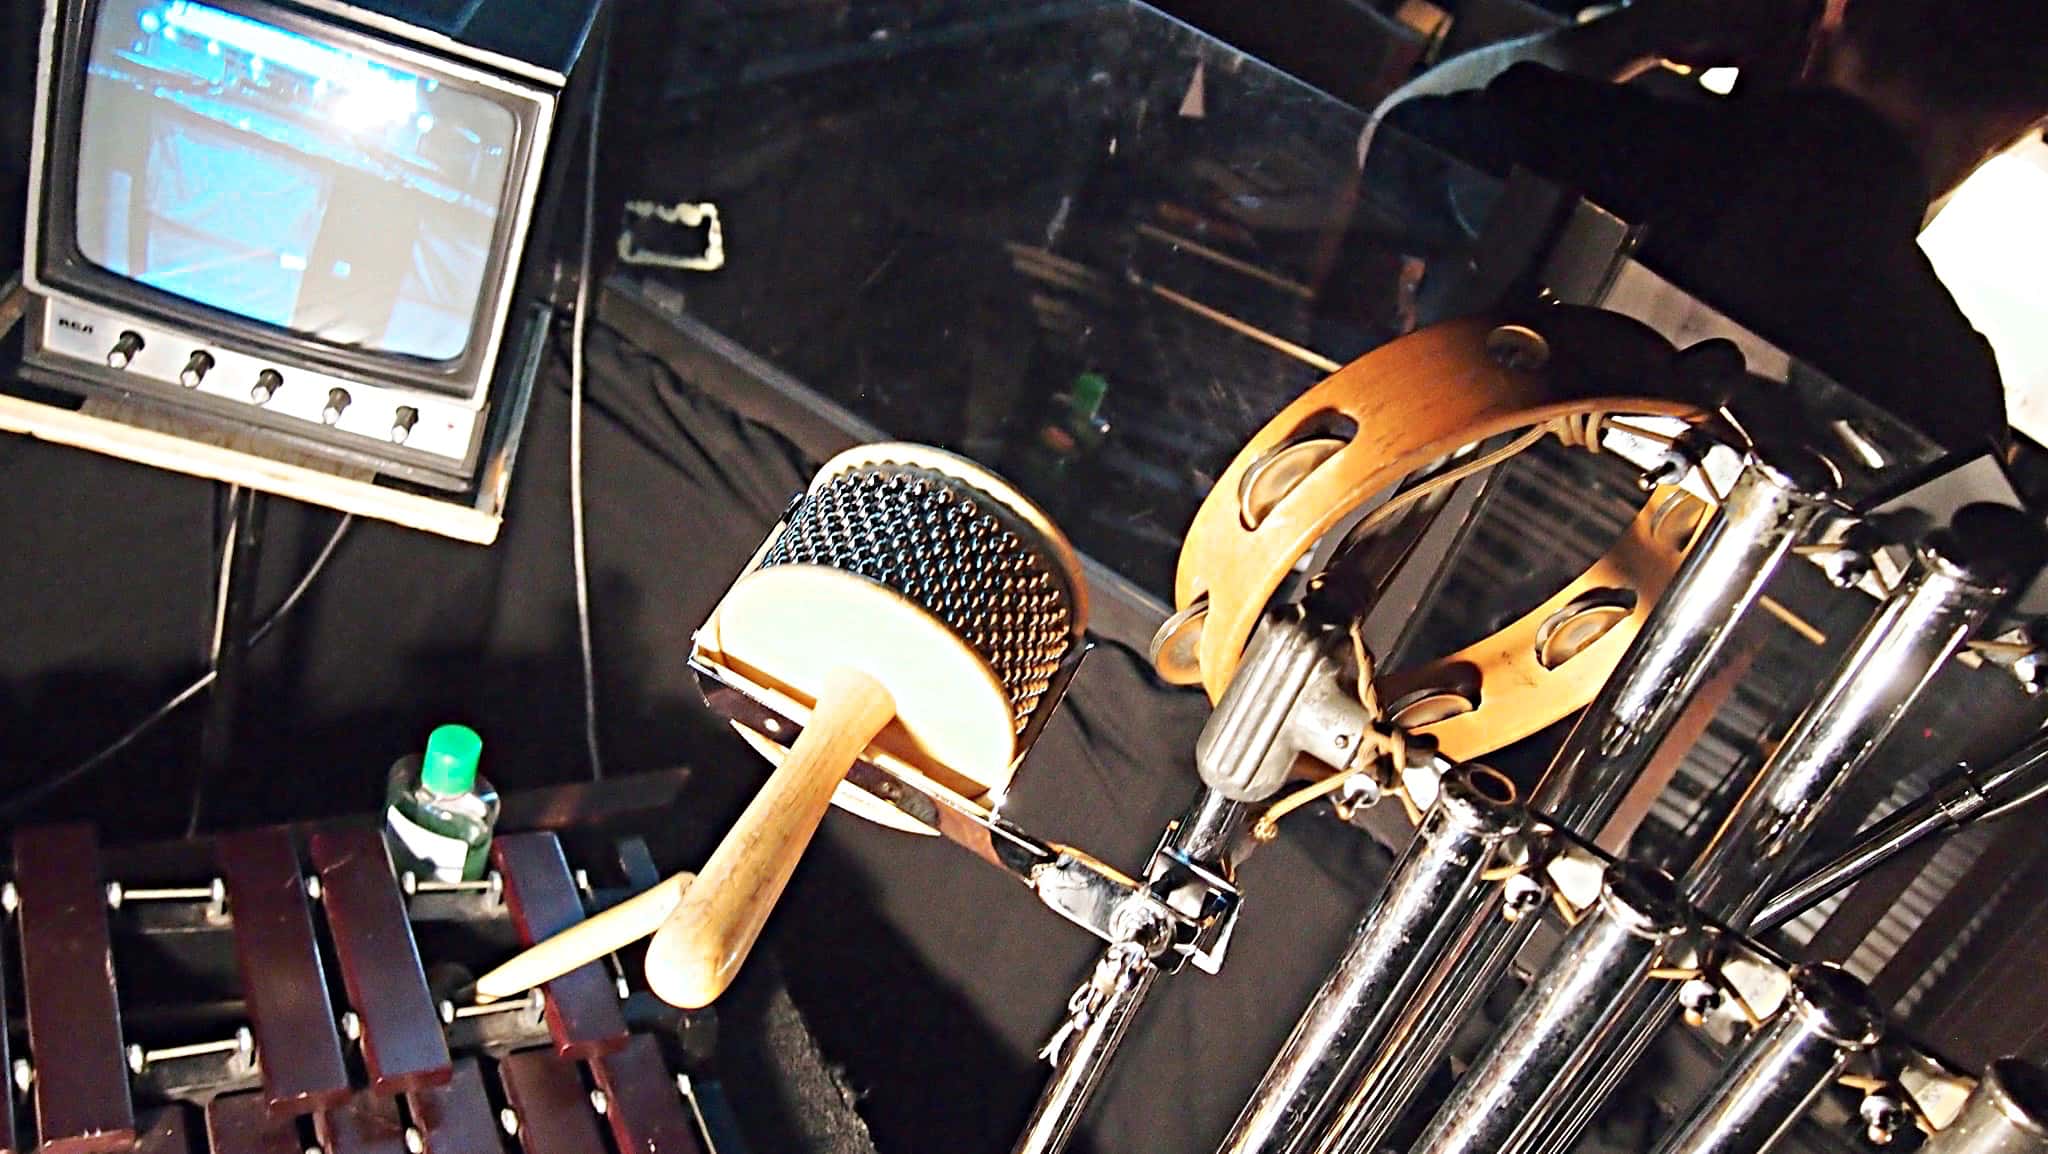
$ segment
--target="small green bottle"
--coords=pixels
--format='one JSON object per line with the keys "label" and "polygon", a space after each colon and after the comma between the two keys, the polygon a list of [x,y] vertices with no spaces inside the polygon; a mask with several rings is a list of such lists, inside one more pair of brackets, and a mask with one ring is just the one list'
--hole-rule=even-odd
{"label": "small green bottle", "polygon": [[484,876],[494,826],[499,814],[499,799],[494,787],[477,773],[483,740],[473,729],[456,723],[439,726],[429,735],[424,754],[405,757],[392,766],[387,791],[386,834],[396,869],[413,872],[417,878],[444,881],[477,880]]}

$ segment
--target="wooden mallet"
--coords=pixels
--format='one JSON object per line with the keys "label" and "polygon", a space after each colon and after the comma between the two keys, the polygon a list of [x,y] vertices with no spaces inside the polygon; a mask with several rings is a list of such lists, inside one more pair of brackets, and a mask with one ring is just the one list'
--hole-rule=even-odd
{"label": "wooden mallet", "polygon": [[707,1005],[725,989],[749,952],[847,772],[862,756],[904,764],[976,794],[1003,790],[1023,752],[1021,737],[1068,654],[1082,642],[1088,606],[1078,561],[1070,545],[1044,514],[1003,481],[965,459],[924,446],[880,443],[845,452],[828,463],[714,611],[697,637],[697,657],[776,699],[803,729],[770,778],[687,887],[673,881],[607,926],[605,914],[540,944],[477,982],[480,998],[509,996],[646,935],[653,917],[662,919],[647,952],[647,981],[658,997],[687,1009]]}

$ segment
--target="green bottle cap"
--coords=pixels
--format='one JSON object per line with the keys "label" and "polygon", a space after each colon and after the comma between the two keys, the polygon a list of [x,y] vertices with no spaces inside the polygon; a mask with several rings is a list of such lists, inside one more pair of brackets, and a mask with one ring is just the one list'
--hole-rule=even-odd
{"label": "green bottle cap", "polygon": [[465,793],[474,789],[482,745],[481,735],[466,725],[445,724],[434,729],[429,735],[423,759],[422,782],[431,791],[444,795]]}
{"label": "green bottle cap", "polygon": [[1108,389],[1108,382],[1101,374],[1085,372],[1075,378],[1070,390],[1070,411],[1085,420],[1093,418],[1099,410]]}

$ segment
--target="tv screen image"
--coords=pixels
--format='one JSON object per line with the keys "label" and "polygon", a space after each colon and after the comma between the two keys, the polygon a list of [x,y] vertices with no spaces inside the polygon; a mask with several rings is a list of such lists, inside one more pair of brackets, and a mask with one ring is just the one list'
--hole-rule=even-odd
{"label": "tv screen image", "polygon": [[519,130],[513,112],[483,94],[261,20],[188,0],[106,0],[91,36],[80,123],[75,215],[79,253],[101,268],[191,301],[340,347],[430,361],[454,361],[476,340],[486,273]]}

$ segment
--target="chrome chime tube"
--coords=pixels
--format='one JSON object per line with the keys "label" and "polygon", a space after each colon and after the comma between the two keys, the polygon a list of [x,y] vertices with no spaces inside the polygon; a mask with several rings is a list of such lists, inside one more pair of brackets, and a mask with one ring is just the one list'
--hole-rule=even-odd
{"label": "chrome chime tube", "polygon": [[[2020,580],[2038,566],[2034,531],[2019,511],[1977,505],[1960,513],[1954,531],[1939,533],[1918,548],[1907,577],[1864,628],[1813,704],[1802,714],[1683,879],[1682,890],[1701,915],[1741,932],[1804,848],[1811,829],[1851,773],[1864,764],[1945,662]],[[1652,988],[1637,992],[1595,1035],[1577,1039],[1591,1057],[1574,1078],[1559,1081],[1520,1122],[1514,1141],[1498,1153],[1557,1154],[1573,1145],[1600,1105],[1660,1033],[1676,1000],[1672,989]]]}
{"label": "chrome chime tube", "polygon": [[1994,1062],[1968,1098],[1959,1116],[1923,1145],[1921,1154],[2048,1154],[2048,1072],[2029,1062],[2008,1058]]}
{"label": "chrome chime tube", "polygon": [[1600,1030],[1632,992],[1647,984],[1664,947],[1685,931],[1689,917],[1670,878],[1660,872],[1625,861],[1609,866],[1598,901],[1563,940],[1557,956],[1516,1003],[1491,1045],[1455,1087],[1414,1148],[1414,1154],[1489,1154],[1506,1149],[1521,1120],[1585,1055],[1581,1040]]}
{"label": "chrome chime tube", "polygon": [[1334,1093],[1358,1072],[1353,1067],[1375,1051],[1406,998],[1444,950],[1455,927],[1482,907],[1492,888],[1481,877],[1501,842],[1521,827],[1521,810],[1487,797],[1462,769],[1445,779],[1439,799],[1425,815],[1415,837],[1393,869],[1370,914],[1357,926],[1349,943],[1220,1147],[1230,1154],[1296,1154],[1324,1129]]}
{"label": "chrome chime tube", "polygon": [[[1592,833],[1611,818],[1700,685],[1708,678],[1736,625],[1796,544],[1828,506],[1834,469],[1821,460],[1800,458],[1789,472],[1750,457],[1709,526],[1650,613],[1620,664],[1570,734],[1532,798],[1532,807],[1569,829]],[[1317,1148],[1327,1154],[1375,1154],[1419,1087],[1444,1055],[1458,1026],[1499,981],[1535,924],[1534,918],[1510,924],[1491,902],[1458,926],[1455,944],[1400,1015],[1382,1051],[1371,1060],[1341,1106],[1334,1128]]]}
{"label": "chrome chime tube", "polygon": [[1946,532],[1918,548],[1910,574],[1864,629],[1818,699],[1801,716],[1684,879],[1686,895],[1705,914],[1742,930],[1794,864],[1814,824],[1849,775],[1866,762],[1947,660],[2028,572],[2004,547],[2011,535],[2031,532],[2018,510],[2001,509],[1985,523],[1970,519],[1971,540]]}
{"label": "chrome chime tube", "polygon": [[1863,983],[1833,966],[1804,966],[1793,972],[1791,992],[1785,1007],[1742,1046],[1704,1100],[1662,1140],[1655,1154],[1762,1154],[1801,1116],[1821,1091],[1831,1084],[1854,1054],[1875,1044],[1880,1039],[1884,1017]]}

